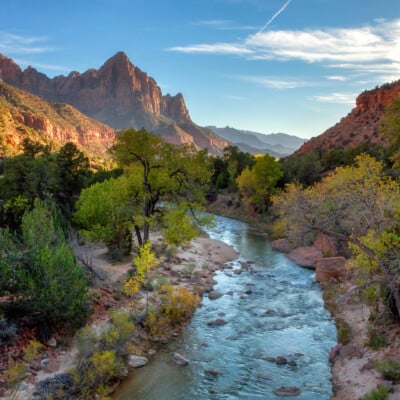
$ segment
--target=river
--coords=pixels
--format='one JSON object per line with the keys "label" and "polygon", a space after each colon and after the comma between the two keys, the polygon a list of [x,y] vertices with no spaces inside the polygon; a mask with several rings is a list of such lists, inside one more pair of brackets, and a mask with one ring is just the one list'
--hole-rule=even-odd
{"label": "river", "polygon": [[[321,290],[315,282],[313,271],[298,267],[282,254],[272,250],[265,236],[253,230],[245,223],[224,217],[216,216],[216,227],[208,231],[209,236],[234,246],[241,256],[233,262],[233,268],[239,268],[241,263],[252,260],[251,271],[235,274],[230,270],[217,272],[215,289],[225,295],[211,302],[205,295],[203,302],[204,306],[197,310],[188,326],[184,328],[180,337],[159,351],[149,365],[134,371],[112,396],[114,400],[251,400],[261,399],[266,400],[283,399],[274,394],[274,390],[282,386],[297,386],[302,394],[296,398],[303,400],[327,400],[332,396],[331,376],[328,355],[330,350],[336,343],[336,330],[328,312],[324,307]],[[189,366],[181,367],[171,362],[170,355],[174,350],[190,360]],[[265,358],[285,356],[293,365],[278,365]],[[220,317],[228,321],[226,325],[214,327],[208,326],[207,321]],[[218,375],[210,374],[207,370],[217,371]]]}

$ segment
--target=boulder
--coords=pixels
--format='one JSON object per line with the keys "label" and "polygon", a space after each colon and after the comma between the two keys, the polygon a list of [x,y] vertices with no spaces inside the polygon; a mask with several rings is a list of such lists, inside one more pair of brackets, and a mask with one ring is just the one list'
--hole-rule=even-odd
{"label": "boulder", "polygon": [[283,238],[279,239],[277,239],[272,241],[271,244],[272,249],[283,253],[288,253],[290,250],[290,243],[287,239]]}
{"label": "boulder", "polygon": [[288,363],[288,362],[287,358],[282,356],[277,356],[279,357],[276,357],[275,361],[277,365],[283,365]]}
{"label": "boulder", "polygon": [[319,233],[313,245],[313,247],[314,247],[321,251],[324,257],[334,257],[338,256],[337,248],[336,247],[333,239],[326,235],[321,233]]}
{"label": "boulder", "polygon": [[142,367],[142,366],[146,365],[149,361],[147,357],[145,357],[134,355],[130,355],[128,358],[128,363],[129,367],[134,368]]}
{"label": "boulder", "polygon": [[277,389],[274,391],[275,395],[280,396],[299,396],[301,393],[300,389],[296,387],[290,386],[288,387],[281,387]]}
{"label": "boulder", "polygon": [[175,351],[172,355],[172,359],[177,365],[184,366],[188,365],[189,362],[190,361],[178,353],[176,352]]}
{"label": "boulder", "polygon": [[316,269],[316,280],[319,282],[329,282],[332,278],[339,280],[345,277],[346,273],[346,267],[345,269],[346,259],[343,257],[331,257],[327,258],[322,258],[316,262],[315,271]]}
{"label": "boulder", "polygon": [[316,248],[312,246],[306,247],[300,247],[293,250],[289,253],[287,257],[298,265],[306,268],[315,269],[316,260],[317,261],[323,257],[323,253]]}
{"label": "boulder", "polygon": [[223,294],[217,291],[210,291],[208,294],[208,298],[211,300],[215,300],[223,296]]}
{"label": "boulder", "polygon": [[46,358],[48,359],[43,359],[40,364],[43,371],[49,373],[53,373],[58,371],[60,367],[60,361],[59,361],[56,359],[50,359]]}
{"label": "boulder", "polygon": [[217,318],[219,319],[212,320],[207,323],[207,325],[212,326],[221,326],[227,324],[227,321],[221,318]]}

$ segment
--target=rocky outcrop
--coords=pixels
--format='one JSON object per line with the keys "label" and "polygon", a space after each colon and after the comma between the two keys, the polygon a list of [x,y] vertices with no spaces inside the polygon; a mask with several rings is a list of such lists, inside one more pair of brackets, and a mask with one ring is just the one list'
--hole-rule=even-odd
{"label": "rocky outcrop", "polygon": [[0,81],[0,156],[16,154],[21,150],[21,144],[24,138],[30,138],[35,141],[39,140],[43,143],[51,143],[55,145],[62,145],[68,142],[73,142],[89,153],[100,155],[105,155],[107,150],[111,145],[115,137],[115,131],[108,126],[91,119],[68,104],[50,104],[33,95]]}
{"label": "rocky outcrop", "polygon": [[343,279],[346,275],[346,267],[345,269],[346,259],[343,257],[328,257],[326,258],[322,258],[316,261],[315,269],[316,273],[316,282],[328,282],[332,279],[339,280]]}
{"label": "rocky outcrop", "polygon": [[323,257],[322,252],[316,248],[312,246],[306,247],[300,247],[293,250],[289,253],[287,257],[298,265],[306,268],[315,269],[315,265],[317,261]]}
{"label": "rocky outcrop", "polygon": [[386,140],[379,132],[379,128],[383,118],[385,106],[390,105],[394,98],[400,97],[400,80],[362,93],[356,98],[356,105],[348,115],[335,125],[320,135],[308,141],[298,150],[293,154],[298,155],[307,153],[313,150],[329,150],[337,148],[349,148],[366,143],[386,145]]}
{"label": "rocky outcrop", "polygon": [[199,148],[207,148],[211,153],[220,154],[223,148],[229,143],[215,135],[211,130],[199,127],[191,121],[183,96],[179,93],[175,96],[163,95],[156,81],[131,63],[125,53],[119,52],[104,63],[100,69],[90,69],[82,74],[73,70],[68,76],[58,76],[51,79],[30,67],[23,71],[10,59],[0,54],[0,78],[5,82],[34,94],[52,103],[67,103],[75,107],[92,118],[109,125],[118,130],[132,127],[138,129],[143,127],[149,131],[161,135],[168,141],[175,144],[192,143]]}

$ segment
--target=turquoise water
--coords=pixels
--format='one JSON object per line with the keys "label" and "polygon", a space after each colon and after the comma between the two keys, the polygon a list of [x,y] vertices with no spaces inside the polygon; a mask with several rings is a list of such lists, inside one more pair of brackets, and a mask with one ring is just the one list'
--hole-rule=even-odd
{"label": "turquoise water", "polygon": [[[225,294],[221,298],[211,301],[204,297],[204,306],[197,310],[190,324],[183,331],[181,337],[160,350],[148,366],[134,371],[115,393],[113,400],[168,400],[173,399],[220,400],[227,399],[231,400],[282,399],[274,394],[274,390],[282,386],[297,386],[301,391],[300,400],[328,400],[332,393],[328,356],[330,348],[336,344],[336,332],[334,324],[324,307],[320,287],[315,283],[313,271],[298,267],[281,254],[272,250],[266,238],[249,228],[247,224],[227,218],[217,216],[216,227],[208,232],[211,237],[232,245],[239,251],[240,257],[231,264],[238,269],[240,264],[252,259],[251,270],[238,275],[229,270],[217,272],[215,290]],[[179,367],[171,362],[170,355],[175,350],[191,361],[187,367]],[[264,359],[283,355],[289,360],[295,361],[296,365],[278,365]],[[211,328],[206,322],[217,318],[224,318],[228,324]],[[208,374],[207,370],[218,371],[218,375]]]}

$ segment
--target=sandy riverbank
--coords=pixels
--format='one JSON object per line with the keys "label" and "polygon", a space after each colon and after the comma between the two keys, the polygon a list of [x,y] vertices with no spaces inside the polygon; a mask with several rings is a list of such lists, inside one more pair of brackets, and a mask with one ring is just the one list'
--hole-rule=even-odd
{"label": "sandy riverbank", "polygon": [[[222,242],[205,237],[199,237],[191,241],[189,245],[179,248],[170,260],[165,260],[157,267],[152,270],[150,276],[162,277],[171,284],[184,286],[194,291],[206,292],[213,289],[214,281],[213,277],[216,271],[224,268],[226,263],[237,258],[238,254],[233,248]],[[112,265],[107,256],[107,250],[103,247],[91,245],[77,247],[77,258],[82,258],[91,265],[95,276],[97,301],[94,311],[87,324],[100,328],[107,323],[110,310],[123,308],[128,306],[129,302],[127,298],[120,298],[120,290],[122,282],[126,279],[126,275],[131,266],[131,258],[127,258],[122,262]],[[44,349],[46,364],[50,366],[31,371],[13,398],[30,399],[38,382],[71,369],[76,363],[77,348],[73,343],[68,347],[63,346],[49,347]],[[63,342],[65,338],[54,336],[52,345]],[[136,297],[144,299],[146,294],[142,293]],[[11,399],[10,395],[6,393],[2,398]]]}

